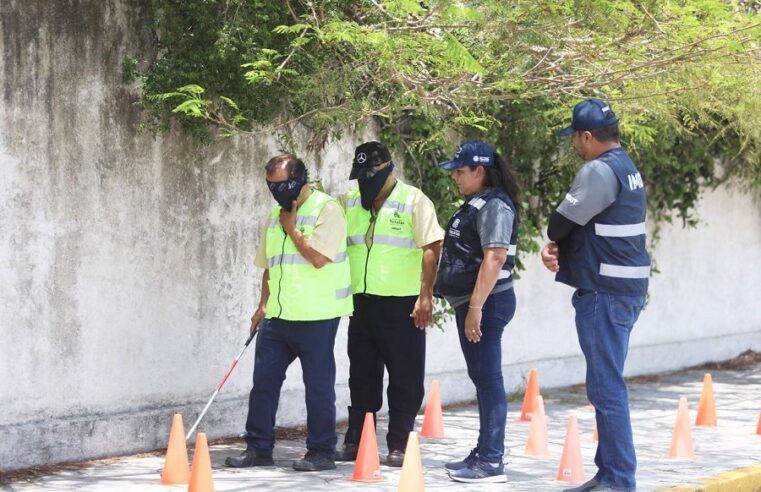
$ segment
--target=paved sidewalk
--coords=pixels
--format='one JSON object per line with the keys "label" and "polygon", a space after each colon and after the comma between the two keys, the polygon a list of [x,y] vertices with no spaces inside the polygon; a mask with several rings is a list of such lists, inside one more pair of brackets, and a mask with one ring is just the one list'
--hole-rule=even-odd
{"label": "paved sidewalk", "polygon": [[[720,473],[761,463],[761,435],[755,434],[757,420],[761,411],[761,362],[732,370],[693,369],[650,377],[635,378],[630,384],[633,428],[639,463],[637,478],[639,491],[651,491],[678,485],[688,485],[699,491],[700,479]],[[519,422],[521,402],[510,402],[506,443],[512,452],[506,458],[507,484],[468,485],[451,482],[443,471],[443,463],[465,456],[476,440],[478,422],[475,407],[466,406],[443,412],[447,438],[442,440],[420,439],[425,473],[425,482],[427,490],[460,489],[527,491],[559,491],[571,486],[555,480],[568,418],[573,413],[579,418],[582,450],[587,478],[591,478],[595,470],[593,460],[596,444],[592,439],[594,424],[593,410],[587,405],[583,387],[543,390],[548,422],[551,456],[547,458],[530,458],[523,455],[529,424]],[[290,468],[291,461],[303,453],[303,441],[277,442],[275,453],[276,467],[237,470],[223,467],[224,458],[241,452],[243,444],[213,446],[211,450],[215,487],[217,491],[272,490],[299,490],[394,491],[398,485],[401,470],[382,466],[382,482],[375,484],[356,483],[344,479],[352,474],[353,464],[339,463],[337,470],[318,473],[298,473]],[[140,491],[185,490],[185,487],[165,487],[156,484],[164,457],[128,457],[116,461],[43,476],[31,482],[15,482],[1,489],[8,491]],[[718,426],[714,428],[693,428],[696,458],[691,460],[672,460],[667,458],[679,397],[687,396],[693,423],[705,371],[712,374],[717,408]],[[385,456],[385,420],[378,423],[380,455]],[[755,466],[760,472],[751,478],[752,486],[742,490],[761,490],[761,467]],[[736,485],[725,485],[714,490],[739,490]]]}

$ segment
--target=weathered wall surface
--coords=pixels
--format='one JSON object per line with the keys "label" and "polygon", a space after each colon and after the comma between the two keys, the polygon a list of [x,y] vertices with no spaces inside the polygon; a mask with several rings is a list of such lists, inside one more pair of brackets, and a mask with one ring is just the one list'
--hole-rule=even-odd
{"label": "weathered wall surface", "polygon": [[[179,132],[157,139],[139,131],[140,114],[133,91],[121,82],[121,63],[125,55],[153,50],[149,28],[150,2],[134,0],[4,0],[0,12],[0,288],[0,469],[136,452],[164,446],[171,414],[181,412],[189,426],[245,339],[261,272],[252,266],[260,222],[273,203],[263,183],[262,163],[279,150],[273,138],[234,138],[200,150]],[[653,279],[651,303],[635,329],[628,369],[634,375],[729,357],[749,347],[761,351],[761,210],[758,203],[736,191],[723,189],[707,194],[700,211],[705,222],[698,230],[666,229],[656,255],[661,273]],[[535,259],[517,284],[519,309],[504,338],[507,386],[516,388],[530,367],[538,367],[544,386],[582,382],[585,369],[575,337],[568,288],[558,285]],[[428,332],[428,375],[442,379],[445,403],[473,398],[453,327]],[[249,351],[201,426],[211,437],[230,436],[242,431],[253,353]],[[303,153],[313,172],[321,177],[328,193],[344,192],[352,148],[362,136],[350,135],[317,153]],[[304,410],[300,368],[292,366],[282,392],[279,425],[303,424]],[[337,343],[339,416],[346,416],[348,367],[344,319]]]}

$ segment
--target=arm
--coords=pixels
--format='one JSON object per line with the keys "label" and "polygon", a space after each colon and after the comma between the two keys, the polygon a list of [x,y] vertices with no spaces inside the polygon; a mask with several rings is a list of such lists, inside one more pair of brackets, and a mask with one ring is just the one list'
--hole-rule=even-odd
{"label": "arm", "polygon": [[481,335],[480,325],[482,312],[481,308],[497,282],[500,272],[507,258],[507,250],[503,248],[484,248],[484,257],[479,270],[474,290],[471,296],[468,313],[465,322],[465,336],[471,342],[476,342],[480,341]]}
{"label": "arm", "polygon": [[556,209],[550,217],[547,232],[547,236],[551,241],[556,243],[561,241],[568,236],[576,225],[575,223],[561,214]]}
{"label": "arm", "polygon": [[557,243],[568,237],[575,227],[586,225],[593,217],[601,212],[616,200],[621,187],[611,168],[606,164],[600,161],[590,161],[583,166],[576,176],[568,192],[550,217],[547,233],[548,237],[551,241],[541,250],[541,257],[544,265],[550,272],[559,272],[558,256],[559,252]]}
{"label": "arm", "polygon": [[262,275],[260,291],[261,289],[260,302],[254,314],[251,319],[250,333],[257,331],[266,313],[266,306],[269,296],[269,288],[268,284],[269,278],[269,270],[265,269]]}
{"label": "arm", "polygon": [[558,258],[559,252],[559,248],[557,243],[568,237],[577,224],[565,217],[556,210],[550,218],[547,231],[548,238],[552,241],[542,249],[541,254],[542,261],[545,267],[550,271],[554,273],[559,272],[559,263]]}
{"label": "arm", "polygon": [[293,242],[300,254],[310,262],[317,269],[321,268],[331,261],[331,260],[311,247],[306,239],[295,226],[296,216],[296,202],[294,201],[291,213],[281,209],[280,216],[280,222],[286,232]]}
{"label": "arm", "polygon": [[421,329],[424,329],[432,324],[432,312],[433,306],[432,302],[433,290],[437,272],[438,262],[441,250],[441,240],[436,242],[423,246],[422,269],[422,276],[421,289],[413,311],[411,315],[414,318],[415,326]]}

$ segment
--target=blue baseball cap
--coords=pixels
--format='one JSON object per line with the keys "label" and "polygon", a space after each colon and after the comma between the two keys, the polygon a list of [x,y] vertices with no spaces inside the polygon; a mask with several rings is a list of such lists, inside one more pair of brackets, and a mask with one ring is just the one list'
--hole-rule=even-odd
{"label": "blue baseball cap", "polygon": [[480,141],[466,141],[459,146],[452,159],[438,164],[438,166],[446,170],[452,170],[467,166],[476,166],[481,165],[487,167],[494,166],[494,150],[490,145]]}
{"label": "blue baseball cap", "polygon": [[593,130],[614,125],[619,122],[610,105],[600,100],[594,99],[587,99],[576,104],[573,110],[571,125],[556,132],[556,136],[567,136],[571,134],[575,131],[582,131]]}

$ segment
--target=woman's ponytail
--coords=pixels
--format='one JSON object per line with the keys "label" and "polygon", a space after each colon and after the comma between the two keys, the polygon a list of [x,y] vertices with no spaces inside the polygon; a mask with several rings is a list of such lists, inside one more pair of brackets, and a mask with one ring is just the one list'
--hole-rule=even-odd
{"label": "woman's ponytail", "polygon": [[500,188],[510,197],[515,207],[518,221],[520,221],[520,208],[521,202],[520,189],[507,161],[507,159],[494,152],[494,159],[495,165],[491,167],[485,167],[486,172],[486,186]]}

